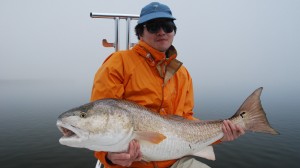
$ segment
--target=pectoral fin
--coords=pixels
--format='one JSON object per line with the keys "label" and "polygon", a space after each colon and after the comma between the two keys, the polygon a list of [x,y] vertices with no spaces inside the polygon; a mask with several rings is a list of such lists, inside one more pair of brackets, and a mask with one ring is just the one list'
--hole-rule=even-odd
{"label": "pectoral fin", "polygon": [[158,144],[163,141],[163,140],[167,137],[163,135],[163,134],[155,132],[149,132],[139,131],[135,131],[135,138],[138,140],[143,140],[156,144]]}
{"label": "pectoral fin", "polygon": [[215,160],[215,156],[214,151],[212,146],[208,146],[206,147],[199,152],[194,154],[193,155],[208,159],[209,160]]}

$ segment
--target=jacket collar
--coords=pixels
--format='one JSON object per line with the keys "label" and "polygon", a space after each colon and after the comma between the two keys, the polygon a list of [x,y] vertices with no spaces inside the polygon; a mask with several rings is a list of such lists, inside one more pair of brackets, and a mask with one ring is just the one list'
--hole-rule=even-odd
{"label": "jacket collar", "polygon": [[140,40],[138,44],[133,47],[133,50],[135,50],[142,56],[146,58],[152,57],[150,58],[155,62],[155,66],[158,62],[165,61],[165,59],[168,63],[173,59],[177,57],[177,52],[174,46],[173,45],[167,50],[166,54],[163,52],[161,52],[153,48],[149,45],[143,41]]}
{"label": "jacket collar", "polygon": [[146,43],[142,41],[139,41],[139,43],[133,47],[133,51],[134,50],[140,54],[138,55],[145,57],[145,58],[147,62],[150,66],[155,66],[158,71],[159,75],[163,78],[164,78],[164,84],[166,84],[178,70],[181,67],[182,63],[176,59],[177,55],[177,51],[173,45],[167,50],[166,54],[155,49],[150,46]]}

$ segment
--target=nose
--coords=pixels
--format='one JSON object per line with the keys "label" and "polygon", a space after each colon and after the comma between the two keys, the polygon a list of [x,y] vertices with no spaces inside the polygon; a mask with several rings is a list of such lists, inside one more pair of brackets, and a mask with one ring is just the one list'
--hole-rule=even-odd
{"label": "nose", "polygon": [[162,35],[167,33],[162,29],[164,28],[160,27],[156,34],[158,35]]}

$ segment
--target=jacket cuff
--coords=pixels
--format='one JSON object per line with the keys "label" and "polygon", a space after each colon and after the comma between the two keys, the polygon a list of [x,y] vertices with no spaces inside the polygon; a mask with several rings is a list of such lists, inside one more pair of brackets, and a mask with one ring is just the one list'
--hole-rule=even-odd
{"label": "jacket cuff", "polygon": [[122,166],[116,165],[114,164],[110,161],[106,159],[107,153],[108,152],[95,152],[95,154],[94,154],[97,159],[102,163],[100,164],[103,164],[105,168],[122,168]]}

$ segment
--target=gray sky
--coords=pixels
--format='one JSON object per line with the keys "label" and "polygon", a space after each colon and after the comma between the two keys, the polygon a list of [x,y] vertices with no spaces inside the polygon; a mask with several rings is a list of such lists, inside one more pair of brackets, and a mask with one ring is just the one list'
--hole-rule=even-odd
{"label": "gray sky", "polygon": [[[189,70],[194,80],[195,90],[216,90],[237,87],[231,90],[252,90],[261,86],[279,90],[299,93],[300,81],[299,77],[300,49],[300,0],[202,0],[186,1],[164,0],[159,2],[166,4],[172,9],[173,15],[177,18],[176,22],[178,29],[174,42],[179,54],[178,59],[182,61]],[[1,0],[0,5],[0,80],[23,79],[70,79],[91,84],[96,71],[103,61],[115,49],[102,47],[100,42],[104,37],[113,42],[114,24],[113,20],[99,19],[93,19],[89,17],[89,12],[139,14],[141,8],[152,1],[142,0],[120,1],[114,0],[91,0],[87,1],[59,0]],[[124,48],[125,39],[123,37],[122,42],[121,48]],[[125,24],[121,21],[122,30],[124,32]],[[134,35],[131,39],[136,39]]]}

